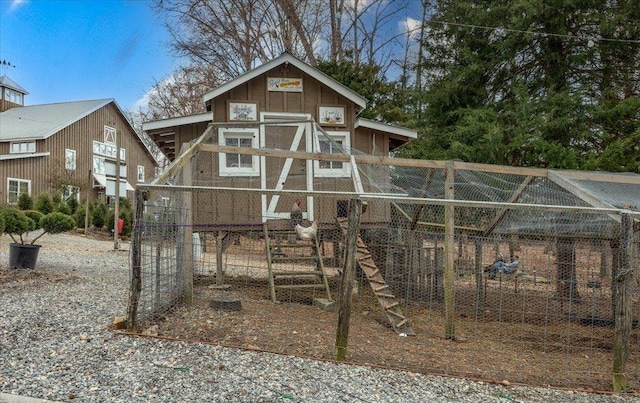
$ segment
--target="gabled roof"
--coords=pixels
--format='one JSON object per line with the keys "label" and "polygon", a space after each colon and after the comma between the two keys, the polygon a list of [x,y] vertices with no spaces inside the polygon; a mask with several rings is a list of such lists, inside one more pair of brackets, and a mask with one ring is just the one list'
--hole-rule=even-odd
{"label": "gabled roof", "polygon": [[26,90],[16,83],[6,75],[2,75],[1,77],[0,75],[0,86],[3,86],[19,92],[25,95],[29,94]]}
{"label": "gabled roof", "polygon": [[285,51],[282,55],[223,84],[210,91],[203,96],[205,102],[217,97],[246,82],[261,75],[282,64],[289,63],[320,82],[333,89],[341,95],[352,101],[363,109],[366,107],[367,100],[359,94],[350,89],[341,83],[330,77],[319,70],[301,61]]}
{"label": "gabled roof", "polygon": [[32,140],[45,139],[82,118],[112,102],[115,104],[115,99],[105,99],[58,103],[18,107],[0,113],[0,142],[19,140]]}
{"label": "gabled roof", "polygon": [[372,120],[364,118],[357,118],[354,124],[354,128],[362,127],[370,129],[393,134],[414,139],[417,138],[417,131],[410,129]]}

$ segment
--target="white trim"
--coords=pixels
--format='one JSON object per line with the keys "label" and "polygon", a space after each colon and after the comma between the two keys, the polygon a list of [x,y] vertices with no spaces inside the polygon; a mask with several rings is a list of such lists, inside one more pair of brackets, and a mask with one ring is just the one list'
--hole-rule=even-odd
{"label": "white trim", "polygon": [[153,121],[143,122],[142,129],[145,131],[150,131],[165,128],[178,126],[196,123],[206,122],[210,122],[213,120],[213,116],[212,112],[207,112],[198,114],[158,120]]}
{"label": "white trim", "polygon": [[[321,168],[319,160],[313,160],[314,170],[314,176],[319,178],[322,177],[351,177],[351,167],[349,163],[342,162],[342,168],[338,169],[334,168]],[[341,148],[347,151],[351,149],[350,141],[351,133],[348,131],[325,131],[328,135],[337,140],[342,140]],[[315,152],[319,153],[323,152],[320,147],[320,136],[324,137],[322,133],[316,132],[314,138]],[[336,163],[331,161],[327,161],[331,164]]]}
{"label": "white trim", "polygon": [[[277,125],[284,126],[297,127],[294,138],[290,147],[290,151],[298,151],[299,146],[303,135],[305,136],[305,152],[312,152],[313,147],[312,142],[312,127],[310,121],[312,118],[310,114],[300,113],[260,112],[260,121],[263,122],[271,120],[275,121],[282,120],[301,120],[300,124],[295,122]],[[262,216],[264,221],[270,218],[289,218],[290,213],[276,213],[277,204],[279,200],[279,195],[274,195],[268,202],[266,194],[262,194]],[[274,190],[283,190],[293,162],[293,158],[286,158]],[[312,160],[306,160],[306,168],[307,190],[313,190]],[[260,156],[261,176],[261,189],[267,189],[266,176],[266,157]],[[307,204],[308,212],[302,214],[312,222],[314,218],[313,209],[313,196],[307,196]],[[260,125],[260,148],[266,148],[266,130],[267,124]]]}
{"label": "white trim", "polygon": [[215,88],[204,95],[204,101],[206,102],[223,94],[257,77],[282,64],[288,63],[345,97],[363,109],[366,107],[367,100],[363,97],[336,80],[323,73],[319,70],[303,62],[287,53],[283,53],[282,55],[260,66],[249,71],[242,75]]}
{"label": "white trim", "polygon": [[417,138],[417,131],[385,123],[373,121],[368,119],[362,118],[357,118],[354,124],[355,129],[361,127],[388,133],[414,139]]}
{"label": "white trim", "polygon": [[7,203],[12,205],[16,203],[17,203],[18,199],[20,195],[20,185],[18,185],[18,193],[16,196],[16,201],[14,202],[10,201],[10,195],[11,197],[10,188],[10,183],[11,181],[15,181],[19,183],[26,183],[28,188],[27,192],[30,196],[31,194],[31,180],[27,179],[23,179],[17,178],[7,177],[7,200],[6,198]]}
{"label": "white trim", "polygon": [[65,150],[65,169],[70,170],[76,170],[77,164],[77,154],[75,149],[71,149],[67,148]]}
{"label": "white trim", "polygon": [[[236,176],[260,176],[259,163],[259,156],[251,156],[251,167],[228,167],[227,164],[226,153],[219,153],[219,176],[223,177]],[[258,148],[259,129],[255,128],[246,128],[220,127],[218,130],[218,144],[225,147],[227,138],[251,139],[251,148]]]}
{"label": "white trim", "polygon": [[9,160],[26,158],[41,157],[45,157],[50,155],[50,152],[38,152],[40,153],[22,154],[10,154],[0,155],[0,160]]}

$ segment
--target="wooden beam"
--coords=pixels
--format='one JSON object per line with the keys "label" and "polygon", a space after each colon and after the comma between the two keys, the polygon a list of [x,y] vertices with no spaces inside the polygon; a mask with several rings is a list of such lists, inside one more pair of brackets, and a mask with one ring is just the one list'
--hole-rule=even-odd
{"label": "wooden beam", "polygon": [[[454,223],[454,208],[453,204],[447,204],[444,209],[445,222],[444,245],[445,262],[444,267],[444,297],[445,319],[445,338],[448,340],[455,340],[455,279],[454,256],[455,249],[454,238],[455,234]],[[445,198],[449,200],[454,200],[455,167],[452,161],[448,161],[447,165],[445,185]]]}
{"label": "wooden beam", "polygon": [[[532,181],[535,178],[532,176],[527,176],[514,192],[509,199],[508,203],[515,203],[520,197],[526,188]],[[485,237],[492,232],[500,221],[509,210],[510,209],[505,207],[500,210],[487,226],[484,232]]]}
{"label": "wooden beam", "polygon": [[609,173],[593,171],[564,171],[549,170],[549,172],[569,179],[599,182],[607,182],[625,184],[631,184],[640,185],[640,175],[628,173],[625,174],[621,173]]}
{"label": "wooden beam", "polygon": [[341,285],[341,295],[338,308],[338,323],[334,353],[336,360],[343,361],[346,359],[346,353],[348,341],[350,316],[351,312],[352,292],[353,283],[355,278],[357,252],[359,232],[359,225],[362,208],[362,200],[358,199],[351,199],[349,204],[348,225],[345,242],[345,260],[343,270]]}
{"label": "wooden beam", "polygon": [[[577,197],[594,207],[601,208],[610,208],[615,209],[616,207],[601,200],[584,189],[580,187],[555,171],[549,171],[548,179],[555,183]],[[608,214],[612,219],[619,223],[621,219],[619,215],[613,214]]]}

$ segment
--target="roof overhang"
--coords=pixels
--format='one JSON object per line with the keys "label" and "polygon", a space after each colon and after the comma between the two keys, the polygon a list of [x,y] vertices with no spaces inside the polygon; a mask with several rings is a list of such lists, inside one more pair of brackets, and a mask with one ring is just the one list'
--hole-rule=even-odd
{"label": "roof overhang", "polygon": [[152,121],[144,122],[142,127],[144,131],[151,131],[184,125],[207,122],[211,122],[213,119],[212,111],[203,113],[185,116]]}
{"label": "roof overhang", "polygon": [[50,155],[50,152],[37,152],[35,153],[13,154],[8,154],[0,155],[0,160],[8,160],[21,159],[28,158],[45,157]]}
{"label": "roof overhang", "polygon": [[355,120],[354,129],[361,127],[369,129],[388,133],[400,136],[413,139],[417,138],[417,131],[410,129],[405,128],[371,120],[363,118],[359,118]]}
{"label": "roof overhang", "polygon": [[267,72],[280,65],[288,63],[302,71],[356,104],[362,109],[366,108],[367,99],[358,94],[346,86],[320,71],[296,58],[290,54],[285,52],[280,56],[225,83],[208,92],[204,96],[204,101],[206,102],[227,92],[242,84],[247,82]]}

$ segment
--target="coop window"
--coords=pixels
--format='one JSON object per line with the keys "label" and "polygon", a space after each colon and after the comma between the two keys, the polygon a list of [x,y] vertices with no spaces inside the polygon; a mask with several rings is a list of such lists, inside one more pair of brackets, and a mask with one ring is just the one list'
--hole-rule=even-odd
{"label": "coop window", "polygon": [[[315,143],[316,151],[325,154],[330,154],[343,155],[350,147],[350,132],[340,132],[330,131],[325,133],[318,132],[315,139]],[[350,177],[350,168],[348,163],[337,161],[321,161],[314,161],[314,173],[316,177]]]}
{"label": "coop window", "polygon": [[7,190],[8,188],[7,197],[7,204],[16,204],[21,193],[25,193],[29,195],[31,194],[31,181],[27,180],[12,178],[7,178]]}
{"label": "coop window", "polygon": [[138,182],[144,182],[145,180],[145,167],[143,166],[138,165],[137,168],[137,178]]}
{"label": "coop window", "polygon": [[76,168],[76,151],[73,149],[65,149],[65,168],[68,170],[75,170]]}
{"label": "coop window", "polygon": [[[221,176],[255,176],[259,175],[259,157],[255,156],[238,153],[221,153],[219,167]],[[258,148],[258,129],[242,128],[221,128],[219,131],[219,144],[225,146],[233,147]]]}

